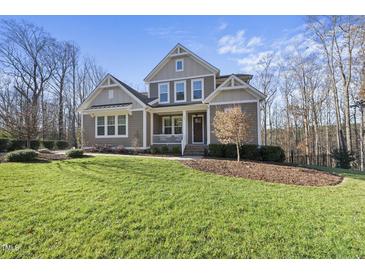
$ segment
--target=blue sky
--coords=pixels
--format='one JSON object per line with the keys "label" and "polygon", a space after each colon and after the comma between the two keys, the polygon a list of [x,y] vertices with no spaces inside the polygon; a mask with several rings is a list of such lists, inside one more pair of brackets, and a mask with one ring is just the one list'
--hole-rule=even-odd
{"label": "blue sky", "polygon": [[75,41],[80,47],[83,54],[93,57],[106,71],[111,73],[123,81],[142,91],[144,90],[143,79],[150,71],[168,52],[177,42],[181,43],[220,69],[222,74],[237,73],[254,73],[254,62],[261,54],[270,51],[279,45],[287,45],[282,41],[289,41],[297,36],[305,21],[304,16],[16,16],[12,18],[23,19],[41,26],[59,40]]}

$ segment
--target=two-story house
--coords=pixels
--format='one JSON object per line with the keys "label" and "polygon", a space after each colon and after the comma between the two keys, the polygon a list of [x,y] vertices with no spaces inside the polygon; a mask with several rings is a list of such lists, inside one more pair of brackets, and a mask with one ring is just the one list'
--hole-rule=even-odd
{"label": "two-story house", "polygon": [[249,131],[250,143],[261,144],[260,135],[260,103],[266,96],[249,84],[253,75],[243,74],[220,75],[219,69],[215,67],[179,43],[151,70],[144,80],[148,87],[148,94],[139,92],[113,76],[108,74],[86,99],[79,108],[82,119],[82,143],[83,147],[99,145],[123,146],[127,149],[137,147],[141,149],[146,149],[153,145],[180,145],[183,152],[187,153],[193,148],[203,148],[209,144],[219,142],[214,134],[213,121],[216,110],[222,110],[234,106],[239,106],[248,115],[250,124]]}

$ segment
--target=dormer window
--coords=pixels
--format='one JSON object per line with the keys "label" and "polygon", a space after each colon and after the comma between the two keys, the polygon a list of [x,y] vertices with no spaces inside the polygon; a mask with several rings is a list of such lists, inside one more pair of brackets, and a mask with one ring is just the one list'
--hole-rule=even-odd
{"label": "dormer window", "polygon": [[180,59],[176,60],[175,64],[176,72],[183,71],[184,69],[184,64],[183,59]]}

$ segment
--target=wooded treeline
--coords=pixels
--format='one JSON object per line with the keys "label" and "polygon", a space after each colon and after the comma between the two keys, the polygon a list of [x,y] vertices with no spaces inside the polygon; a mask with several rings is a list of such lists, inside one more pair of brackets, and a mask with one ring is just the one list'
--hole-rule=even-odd
{"label": "wooded treeline", "polygon": [[365,97],[365,29],[363,16],[310,16],[306,18],[305,27],[300,34],[297,44],[287,45],[286,49],[279,52],[271,51],[261,57],[257,64],[258,70],[254,79],[254,84],[267,95],[267,100],[262,106],[263,131],[262,136],[263,144],[283,146],[288,161],[305,164],[333,165],[330,155],[335,149],[342,149],[354,153],[356,160],[353,164],[355,168],[364,169],[364,137],[362,108]]}
{"label": "wooded treeline", "polygon": [[91,58],[82,56],[81,50],[75,43],[67,41],[59,41],[41,28],[23,21],[3,20],[0,24],[0,137],[7,137],[29,141],[34,139],[67,140],[75,147],[80,143],[80,118],[77,112],[77,108],[87,95],[99,82],[105,75],[104,70]]}

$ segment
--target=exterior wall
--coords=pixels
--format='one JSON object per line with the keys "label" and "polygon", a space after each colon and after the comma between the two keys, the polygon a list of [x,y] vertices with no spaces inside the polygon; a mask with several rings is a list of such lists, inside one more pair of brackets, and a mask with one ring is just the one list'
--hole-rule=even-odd
{"label": "exterior wall", "polygon": [[192,144],[193,138],[192,134],[193,132],[193,125],[192,121],[193,115],[203,115],[203,125],[204,139],[204,144],[207,144],[207,124],[206,113],[204,112],[201,112],[197,113],[188,113],[188,144]]}
{"label": "exterior wall", "polygon": [[238,89],[236,90],[223,90],[215,97],[213,99],[211,102],[211,103],[224,102],[241,101],[246,100],[258,100],[253,95],[246,90],[244,89]]}
{"label": "exterior wall", "polygon": [[210,126],[211,130],[210,137],[210,143],[214,144],[215,143],[219,143],[214,133],[214,130],[213,121],[216,111],[222,111],[226,108],[228,108],[239,105],[241,107],[242,111],[246,113],[248,117],[249,125],[249,130],[248,143],[253,144],[258,144],[258,134],[257,130],[258,130],[257,104],[258,103],[254,102],[252,103],[230,104],[216,105],[210,106],[210,121],[211,125]]}
{"label": "exterior wall", "polygon": [[[191,102],[191,80],[196,79],[203,78],[204,80],[204,99],[208,96],[215,90],[214,85],[214,80],[215,76],[211,75],[213,76],[199,77],[193,77],[190,79],[186,79],[186,102],[185,102],[181,104],[185,104]],[[170,81],[166,80],[167,81],[162,81],[158,83],[151,83],[149,84],[150,96],[152,98],[159,97],[158,90],[158,84],[160,83],[164,83],[169,82],[169,92],[170,104],[174,104],[175,103],[174,99],[175,95],[174,85],[174,81]],[[192,102],[196,102],[198,101],[194,101]]]}
{"label": "exterior wall", "polygon": [[147,142],[147,146],[150,146],[151,140],[150,135],[151,137],[151,123],[150,114],[151,113],[147,112],[147,133],[146,131],[147,137],[146,135],[147,139],[146,137]]}
{"label": "exterior wall", "polygon": [[141,147],[143,146],[143,111],[135,111],[130,115],[128,117],[128,137],[124,137],[106,138],[100,137],[96,138],[95,133],[95,118],[85,114],[83,116],[83,124],[84,142],[84,146],[107,145],[113,146],[122,145],[126,147],[132,147],[132,141],[135,136],[138,136],[138,146]]}
{"label": "exterior wall", "polygon": [[[152,81],[161,81],[165,80],[172,79],[187,77],[195,77],[193,76],[212,74],[213,72],[209,70],[204,66],[199,63],[192,58],[191,56],[186,55],[184,56],[174,57],[169,60],[164,66],[154,77],[149,80]],[[182,71],[176,72],[175,65],[175,61],[178,59],[183,59],[184,61],[184,70]]]}
{"label": "exterior wall", "polygon": [[108,98],[108,94],[109,88],[103,88],[101,92],[88,104],[93,105],[116,104],[119,103],[132,103],[132,108],[142,108],[143,106],[134,98],[119,87],[116,87],[112,88],[114,91],[114,97],[111,99]]}

